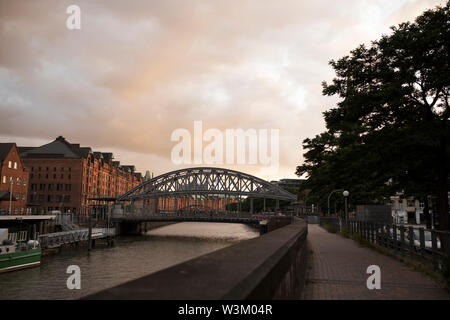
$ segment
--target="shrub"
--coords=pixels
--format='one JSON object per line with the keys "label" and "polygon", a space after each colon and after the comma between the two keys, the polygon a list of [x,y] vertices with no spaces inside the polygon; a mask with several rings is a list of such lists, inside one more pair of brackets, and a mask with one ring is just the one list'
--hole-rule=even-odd
{"label": "shrub", "polygon": [[337,231],[337,228],[333,225],[326,224],[325,226],[326,230],[330,233],[337,233],[338,229]]}

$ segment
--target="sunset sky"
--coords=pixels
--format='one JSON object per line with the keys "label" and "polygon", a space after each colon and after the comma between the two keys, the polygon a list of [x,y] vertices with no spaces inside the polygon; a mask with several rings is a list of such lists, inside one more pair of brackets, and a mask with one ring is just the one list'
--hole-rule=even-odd
{"label": "sunset sky", "polygon": [[[328,61],[338,59],[360,44],[367,43],[390,31],[390,26],[413,19],[426,9],[445,4],[445,0],[345,0],[335,1],[267,0],[177,0],[140,1],[108,0],[0,0],[0,142],[15,142],[20,146],[37,146],[51,141],[61,134],[70,142],[92,147],[95,151],[112,152],[122,164],[134,164],[143,174],[148,169],[156,175],[181,167],[171,163],[171,150],[176,143],[170,141],[170,135],[176,128],[185,128],[193,132],[194,121],[201,120],[205,129],[280,129],[280,168],[277,174],[267,174],[262,165],[223,166],[257,175],[265,179],[295,178],[295,167],[303,161],[301,143],[306,137],[312,137],[324,130],[323,111],[333,107],[337,99],[321,96],[321,81],[331,81],[334,75]],[[76,3],[81,9],[81,30],[67,30],[66,25],[66,7]]]}

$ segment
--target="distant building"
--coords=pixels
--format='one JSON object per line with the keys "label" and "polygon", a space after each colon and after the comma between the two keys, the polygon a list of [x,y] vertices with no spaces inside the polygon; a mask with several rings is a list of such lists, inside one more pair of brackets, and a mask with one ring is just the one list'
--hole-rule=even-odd
{"label": "distant building", "polygon": [[151,179],[152,177],[150,174],[150,172],[151,171],[147,170],[143,179],[143,181],[147,181]]}
{"label": "distant building", "polygon": [[[17,147],[15,143],[0,143],[0,175],[1,179],[0,184],[0,214],[27,214],[27,196],[29,180],[29,172],[24,166]],[[11,212],[10,209],[10,199],[11,201]]]}
{"label": "distant building", "polygon": [[[29,203],[32,207],[33,213],[44,213],[54,210],[86,215],[88,211],[88,205],[92,203],[88,198],[110,198],[119,196],[143,182],[142,175],[135,172],[135,167],[131,165],[120,165],[120,161],[114,161],[113,153],[95,152],[89,147],[82,147],[78,144],[69,143],[64,137],[60,136],[52,142],[39,147],[18,147],[25,165],[30,172],[29,181]],[[107,202],[96,201],[97,206]]]}
{"label": "distant building", "polygon": [[278,181],[271,181],[271,183],[276,184],[282,188],[286,190],[289,189],[296,189],[300,187],[302,183],[303,183],[307,180],[305,179],[282,179]]}

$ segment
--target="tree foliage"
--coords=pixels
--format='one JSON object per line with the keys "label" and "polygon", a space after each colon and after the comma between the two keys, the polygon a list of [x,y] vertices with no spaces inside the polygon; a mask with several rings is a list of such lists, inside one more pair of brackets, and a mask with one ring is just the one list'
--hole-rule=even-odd
{"label": "tree foliage", "polygon": [[391,28],[392,32],[367,46],[361,45],[346,56],[330,63],[337,76],[329,83],[323,82],[323,95],[340,97],[336,107],[324,112],[326,131],[311,139],[305,139],[303,143],[305,163],[297,167],[297,175],[308,175],[308,181],[303,187],[322,194],[322,198],[333,189],[345,188],[350,191],[353,203],[376,203],[397,192],[404,192],[409,195],[418,196],[435,195],[438,200],[441,226],[448,229],[448,181],[450,129],[449,125],[450,71],[449,61],[450,31],[450,0],[445,6],[426,11],[413,22],[407,22]]}

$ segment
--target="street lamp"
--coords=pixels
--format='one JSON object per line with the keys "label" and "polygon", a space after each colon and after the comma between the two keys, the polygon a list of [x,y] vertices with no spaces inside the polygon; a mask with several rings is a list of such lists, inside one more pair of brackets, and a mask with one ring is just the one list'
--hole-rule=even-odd
{"label": "street lamp", "polygon": [[349,193],[346,189],[345,191],[343,191],[344,200],[345,214],[345,222],[347,226],[348,223],[348,199]]}
{"label": "street lamp", "polygon": [[12,199],[13,187],[14,179],[12,176],[10,179],[10,191],[9,208],[9,214],[12,215]]}

